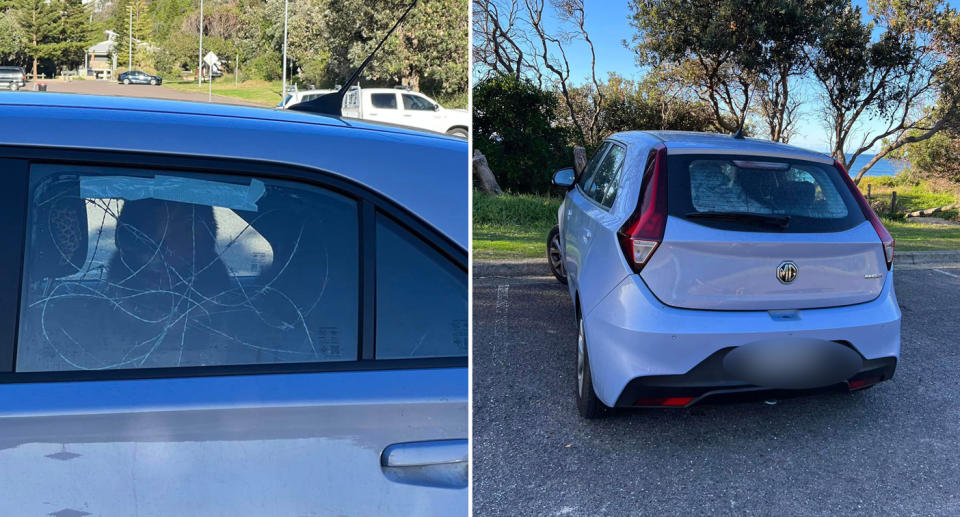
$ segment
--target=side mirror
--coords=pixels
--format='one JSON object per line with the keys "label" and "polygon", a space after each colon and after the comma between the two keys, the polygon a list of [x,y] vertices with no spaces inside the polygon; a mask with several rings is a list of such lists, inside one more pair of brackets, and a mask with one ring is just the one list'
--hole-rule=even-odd
{"label": "side mirror", "polygon": [[433,107],[433,111],[438,112],[440,110],[440,106],[438,104],[434,104]]}
{"label": "side mirror", "polygon": [[573,168],[565,168],[559,170],[554,173],[552,181],[553,185],[568,189],[572,187],[576,180],[576,175]]}

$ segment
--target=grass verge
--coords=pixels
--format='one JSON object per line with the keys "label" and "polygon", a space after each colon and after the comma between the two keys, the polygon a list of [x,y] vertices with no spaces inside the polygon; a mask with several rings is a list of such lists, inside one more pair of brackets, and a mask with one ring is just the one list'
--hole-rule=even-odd
{"label": "grass verge", "polygon": [[[233,75],[227,75],[214,79],[212,86],[212,94],[240,99],[257,104],[270,107],[276,106],[280,101],[281,82],[277,81],[266,81],[254,80],[242,81],[235,88]],[[164,81],[163,86],[180,91],[206,93],[210,87],[206,82],[198,87],[197,81],[175,80]]]}
{"label": "grass verge", "polygon": [[[541,196],[525,194],[507,194],[495,196],[475,191],[473,201],[473,256],[475,260],[484,261],[508,260],[545,257],[545,246],[547,233],[556,222],[557,212],[561,199],[557,197]],[[919,251],[960,250],[960,226],[950,226],[916,223],[909,220],[884,218],[884,223],[896,240],[898,251]]]}

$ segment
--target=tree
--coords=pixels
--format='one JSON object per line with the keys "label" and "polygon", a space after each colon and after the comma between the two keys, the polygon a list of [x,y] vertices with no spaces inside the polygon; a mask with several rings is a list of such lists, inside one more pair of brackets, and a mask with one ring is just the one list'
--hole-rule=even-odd
{"label": "tree", "polygon": [[637,30],[632,43],[639,64],[656,68],[666,65],[676,70],[696,95],[712,109],[716,129],[732,132],[744,126],[751,114],[758,113],[772,141],[787,141],[796,118],[799,101],[792,94],[791,83],[806,72],[808,65],[807,50],[816,43],[818,30],[827,14],[827,5],[839,5],[842,0],[719,0],[631,0],[631,25]]}
{"label": "tree", "polygon": [[54,33],[54,24],[57,14],[52,5],[45,0],[15,0],[13,7],[15,19],[26,37],[26,54],[32,58],[32,73],[35,78],[38,73],[39,59],[46,57],[47,44]]}
{"label": "tree", "polygon": [[47,44],[44,52],[45,56],[53,61],[58,70],[74,69],[83,63],[87,47],[92,43],[91,39],[92,33],[89,21],[90,13],[81,0],[52,0],[51,5],[55,13],[52,32],[50,37],[51,42]]}
{"label": "tree", "polygon": [[[117,66],[130,69],[136,66],[143,67],[148,57],[149,53],[151,34],[151,22],[148,7],[145,0],[118,0],[114,8],[114,12],[108,23],[113,31],[117,34],[115,50],[117,54]],[[132,50],[133,63],[128,62]]]}
{"label": "tree", "polygon": [[[875,22],[863,23],[861,9],[847,7],[834,13],[822,32],[821,40],[811,57],[813,74],[820,85],[834,156],[849,169],[857,157],[881,145],[880,151],[854,177],[858,183],[871,167],[888,154],[905,146],[926,140],[945,130],[958,127],[960,120],[960,66],[956,52],[960,22],[957,13],[938,0],[922,0],[915,2],[876,0],[869,5]],[[883,32],[871,41],[875,26]]]}
{"label": "tree", "polygon": [[0,62],[24,64],[27,60],[27,48],[25,44],[27,38],[25,33],[21,28],[13,16],[0,16]]}
{"label": "tree", "polygon": [[[468,19],[467,0],[421,0],[372,61],[365,72],[365,78],[410,86],[414,89],[422,89],[421,82],[429,83],[434,89],[448,94],[466,91],[468,80]],[[364,0],[329,1],[326,17],[330,44],[330,76],[345,79],[372,51],[409,4],[409,0],[386,0],[375,3]]]}
{"label": "tree", "polygon": [[473,86],[473,144],[487,159],[491,169],[496,175],[501,187],[518,192],[547,192],[550,187],[550,176],[557,169],[571,164],[572,157],[568,142],[569,136],[567,128],[558,123],[561,119],[558,97],[552,92],[541,90],[528,79],[505,75],[482,80]]}

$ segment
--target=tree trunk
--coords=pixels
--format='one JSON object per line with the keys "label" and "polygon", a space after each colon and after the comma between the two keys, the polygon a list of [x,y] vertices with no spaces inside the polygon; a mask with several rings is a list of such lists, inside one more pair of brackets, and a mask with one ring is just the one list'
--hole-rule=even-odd
{"label": "tree trunk", "polygon": [[582,174],[588,164],[586,154],[584,147],[576,146],[573,151],[574,155],[574,170],[577,177],[578,177]]}
{"label": "tree trunk", "polygon": [[473,159],[473,174],[475,183],[481,191],[492,194],[499,195],[503,193],[494,175],[490,169],[486,158],[480,151],[475,149]]}
{"label": "tree trunk", "polygon": [[918,217],[932,215],[939,212],[960,209],[960,203],[956,203],[958,204],[953,204],[934,208],[916,211],[905,214],[905,218]]}

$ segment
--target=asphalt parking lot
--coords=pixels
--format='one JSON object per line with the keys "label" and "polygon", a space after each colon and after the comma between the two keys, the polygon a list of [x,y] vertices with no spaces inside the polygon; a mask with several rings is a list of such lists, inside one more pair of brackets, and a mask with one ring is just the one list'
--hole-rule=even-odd
{"label": "asphalt parking lot", "polygon": [[600,421],[581,421],[574,404],[576,327],[567,288],[550,277],[491,277],[474,279],[474,492],[474,508],[476,516],[716,515],[960,515],[960,387],[956,381],[960,368],[960,268],[897,270],[896,287],[903,314],[901,362],[893,380],[861,392],[782,400],[773,406],[760,402],[695,407],[690,409],[620,411]]}
{"label": "asphalt parking lot", "polygon": [[[47,92],[119,96],[178,100],[200,102],[208,102],[208,93],[206,89],[197,88],[197,92],[184,92],[162,86],[140,85],[123,85],[114,81],[90,79],[69,81],[55,80],[44,80],[28,82],[22,91],[34,91],[37,81],[47,84]],[[234,98],[217,95],[212,95],[212,101],[216,103],[258,106],[257,104]]]}

